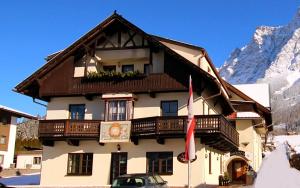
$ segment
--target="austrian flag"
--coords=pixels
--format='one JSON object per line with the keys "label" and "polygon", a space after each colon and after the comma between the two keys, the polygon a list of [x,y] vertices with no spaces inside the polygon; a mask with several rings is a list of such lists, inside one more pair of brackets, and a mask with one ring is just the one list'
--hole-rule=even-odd
{"label": "austrian flag", "polygon": [[188,122],[186,135],[185,154],[185,160],[189,161],[195,159],[195,146],[194,135],[195,121],[193,111],[193,95],[192,80],[190,75],[189,82],[189,98],[187,106],[188,110]]}

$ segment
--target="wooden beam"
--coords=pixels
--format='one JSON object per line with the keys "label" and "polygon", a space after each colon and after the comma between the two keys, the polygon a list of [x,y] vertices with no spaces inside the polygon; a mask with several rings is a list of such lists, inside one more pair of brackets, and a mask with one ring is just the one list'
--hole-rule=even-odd
{"label": "wooden beam", "polygon": [[139,143],[139,141],[137,137],[132,137],[131,140],[134,144],[134,145],[138,145]]}
{"label": "wooden beam", "polygon": [[121,31],[119,29],[118,34],[118,47],[121,47]]}
{"label": "wooden beam", "polygon": [[156,93],[154,92],[149,92],[150,97],[152,98],[156,98]]}
{"label": "wooden beam", "polygon": [[91,101],[94,99],[95,95],[89,94],[87,94],[83,96],[88,100]]}
{"label": "wooden beam", "polygon": [[106,144],[104,143],[99,142],[100,147],[101,146],[104,146]]}
{"label": "wooden beam", "polygon": [[52,147],[55,145],[54,140],[42,140],[42,145]]}
{"label": "wooden beam", "polygon": [[94,50],[98,51],[102,51],[115,50],[120,50],[135,49],[146,49],[150,47],[148,46],[128,46],[126,47],[115,47],[101,48],[98,47]]}
{"label": "wooden beam", "polygon": [[68,145],[75,146],[79,146],[80,141],[77,139],[68,139],[66,140],[68,144]]}
{"label": "wooden beam", "polygon": [[131,41],[133,44],[133,46],[136,46],[135,41],[134,43],[133,37],[138,33],[133,33],[131,36],[130,31],[127,32],[129,36],[129,38],[123,45],[123,47],[127,47],[125,46]]}
{"label": "wooden beam", "polygon": [[157,138],[156,140],[158,144],[164,145],[165,143],[165,139],[163,138]]}

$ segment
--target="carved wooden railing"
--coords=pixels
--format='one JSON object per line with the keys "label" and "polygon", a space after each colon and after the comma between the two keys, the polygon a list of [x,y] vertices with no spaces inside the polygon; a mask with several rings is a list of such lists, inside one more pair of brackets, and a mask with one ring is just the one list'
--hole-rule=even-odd
{"label": "carved wooden railing", "polygon": [[[39,127],[39,134],[40,138],[61,138],[65,137],[88,138],[99,138],[100,132],[100,128],[101,120],[41,120]],[[158,136],[160,135],[165,136],[172,138],[173,137],[184,136],[186,132],[187,120],[187,116],[176,116],[172,117],[158,116],[156,117],[152,117],[136,119],[132,119],[131,131],[131,135],[140,137],[153,135]],[[196,115],[195,117],[196,121],[195,134],[203,134],[218,133],[222,134],[225,138],[229,140],[237,146],[239,142],[239,136],[237,131],[231,125],[229,121],[227,121],[225,117],[221,115]]]}
{"label": "carved wooden railing", "polygon": [[99,93],[112,93],[123,92],[127,91],[132,93],[133,92],[146,92],[153,91],[151,92],[160,91],[185,91],[188,89],[175,79],[164,73],[156,73],[137,78],[127,79],[113,79],[115,78],[101,80],[97,81],[86,81],[86,78],[81,77],[75,78],[71,77],[67,80],[68,84],[61,84],[59,79],[52,84],[55,86],[45,86],[41,87],[40,92],[41,96],[72,95],[92,94]]}
{"label": "carved wooden railing", "polygon": [[72,120],[66,119],[68,120],[40,120],[39,129],[39,135],[41,138],[46,137],[54,137],[52,138],[59,137],[99,137],[100,131],[100,125],[101,121],[99,120]]}
{"label": "carved wooden railing", "polygon": [[[159,116],[157,117],[153,117],[136,119],[132,120],[132,136],[136,136],[163,135],[183,135],[186,133],[187,121],[187,117],[183,116],[165,117]],[[196,115],[195,117],[196,121],[195,134],[200,134],[219,133],[238,146],[239,142],[239,135],[237,131],[231,126],[230,122],[226,120],[226,118],[222,115]]]}

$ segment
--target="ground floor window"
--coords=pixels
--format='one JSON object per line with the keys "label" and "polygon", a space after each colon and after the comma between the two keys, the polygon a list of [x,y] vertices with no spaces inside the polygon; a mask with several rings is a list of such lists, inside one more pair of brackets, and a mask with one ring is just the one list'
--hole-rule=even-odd
{"label": "ground floor window", "polygon": [[173,173],[173,152],[148,152],[146,153],[147,163],[147,173],[153,173],[161,175],[172,175]]}
{"label": "ground floor window", "polygon": [[4,160],[4,155],[0,155],[0,165],[2,165]]}
{"label": "ground floor window", "polygon": [[209,154],[209,174],[212,174],[212,160],[211,151]]}
{"label": "ground floor window", "polygon": [[67,174],[70,175],[90,175],[92,174],[93,160],[93,154],[91,153],[72,153],[68,154],[68,167]]}
{"label": "ground floor window", "polygon": [[41,157],[34,157],[33,159],[33,163],[34,165],[38,165],[41,164]]}

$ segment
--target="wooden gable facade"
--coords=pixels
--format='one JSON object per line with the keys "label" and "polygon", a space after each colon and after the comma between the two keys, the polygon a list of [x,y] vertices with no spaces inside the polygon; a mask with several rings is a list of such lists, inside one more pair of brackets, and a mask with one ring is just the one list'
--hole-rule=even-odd
{"label": "wooden gable facade", "polygon": [[[16,86],[15,90],[21,93],[41,100],[48,101],[53,97],[66,96],[85,96],[90,99],[98,95],[105,93],[127,92],[136,93],[148,93],[152,96],[159,92],[187,91],[189,74],[193,76],[194,90],[204,97],[208,97],[215,96],[210,99],[212,104],[219,105],[223,109],[222,113],[226,115],[231,113],[233,109],[224,91],[224,87],[220,81],[166,46],[154,37],[146,33],[126,20],[118,14],[115,13],[69,47],[62,51],[49,57],[47,63],[41,68],[28,78]],[[137,74],[124,79],[117,79],[113,76],[103,79],[99,79],[92,81],[86,78],[92,72],[101,71],[106,63],[118,62],[118,63],[134,61],[132,58],[150,65],[150,74],[145,74],[141,69]],[[124,57],[121,62],[116,58],[130,50],[130,57]],[[158,55],[162,56],[162,61],[157,60]],[[110,53],[110,56],[102,55]],[[121,74],[116,77],[123,77]]]}

